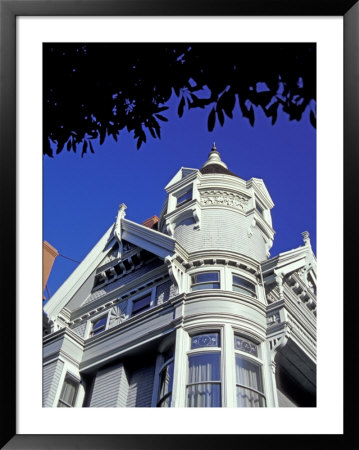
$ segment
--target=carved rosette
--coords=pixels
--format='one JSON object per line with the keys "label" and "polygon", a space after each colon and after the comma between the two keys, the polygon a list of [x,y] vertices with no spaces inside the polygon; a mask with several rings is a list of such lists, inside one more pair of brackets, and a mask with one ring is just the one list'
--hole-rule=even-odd
{"label": "carved rosette", "polygon": [[218,190],[207,190],[200,193],[200,201],[203,206],[213,206],[211,205],[220,206],[227,206],[236,208],[241,211],[246,212],[248,203],[248,199],[243,196],[228,191]]}
{"label": "carved rosette", "polygon": [[109,328],[111,328],[121,323],[125,320],[126,316],[127,301],[123,302],[118,305],[116,305],[111,309],[110,313],[109,324]]}

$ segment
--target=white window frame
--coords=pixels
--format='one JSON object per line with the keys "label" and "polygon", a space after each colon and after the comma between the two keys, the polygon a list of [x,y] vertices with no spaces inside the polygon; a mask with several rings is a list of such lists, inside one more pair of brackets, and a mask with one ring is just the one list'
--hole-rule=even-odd
{"label": "white window frame", "polygon": [[[172,406],[173,396],[173,384],[175,373],[175,356],[173,353],[173,356],[165,361],[163,357],[163,362],[156,373],[158,374],[158,383],[156,401],[156,407],[162,407],[158,404],[161,402],[167,397],[171,396],[172,398],[170,407]],[[172,384],[172,390],[168,393],[163,396],[163,397],[159,398],[161,386],[161,373],[165,368],[171,364],[172,362],[174,369],[173,368]]]}
{"label": "white window frame", "polygon": [[[248,276],[236,271],[231,270],[230,275],[230,290],[239,294],[248,295],[249,297],[258,299],[258,286],[257,282],[252,280]],[[234,283],[233,276],[236,276],[245,280],[254,285],[255,292],[255,296],[254,296],[249,293],[247,294],[243,292],[235,291],[233,288]],[[245,288],[242,289],[246,290]],[[249,288],[248,291],[250,291]]]}
{"label": "white window frame", "polygon": [[[204,289],[202,290],[212,291],[216,291],[225,289],[225,274],[224,267],[220,267],[216,266],[212,265],[214,266],[195,267],[189,272],[188,273],[188,284],[187,291],[195,293],[193,292],[201,291],[201,289],[192,291],[192,276],[197,275],[203,273],[214,272],[218,272],[219,274],[219,288],[217,289]],[[205,284],[207,283],[202,283]]]}
{"label": "white window frame", "polygon": [[[181,207],[183,205],[192,201],[194,197],[193,192],[193,184],[186,186],[186,188],[182,189],[174,194],[175,200],[176,198],[176,203],[175,208]],[[180,203],[178,203],[178,199],[188,193],[191,192],[191,198],[185,200]]]}
{"label": "white window frame", "polygon": [[[216,353],[220,355],[220,365],[219,369],[220,373],[220,382],[213,382],[213,384],[220,384],[220,391],[221,407],[226,406],[225,389],[225,366],[224,343],[224,331],[223,327],[219,326],[215,326],[211,327],[209,323],[207,328],[195,328],[187,331],[188,339],[188,348],[186,354],[186,373],[184,387],[184,403],[185,407],[189,407],[187,404],[187,390],[188,386],[193,384],[189,383],[189,360],[190,356],[195,355],[205,354],[212,353]],[[218,347],[211,346],[207,347],[203,347],[191,349],[192,338],[198,335],[203,334],[211,334],[213,333],[218,333],[220,346]],[[206,384],[204,381],[202,384]]]}
{"label": "white window frame", "polygon": [[[96,337],[104,332],[108,329],[109,323],[109,315],[110,317],[109,311],[105,311],[107,312],[101,312],[96,315],[92,316],[87,322],[87,325],[85,333],[86,338],[89,338]],[[93,324],[104,317],[107,316],[106,319],[106,323],[103,331],[94,335],[92,333],[93,328]]]}
{"label": "white window frame", "polygon": [[[59,407],[59,403],[61,403],[66,406],[64,407],[72,408],[76,407],[77,399],[78,399],[81,381],[69,372],[67,370],[64,377],[62,382],[58,400],[56,406]],[[68,382],[76,387],[75,388],[75,394],[73,402],[73,405],[68,404],[68,403],[61,399],[61,396],[65,383]]]}
{"label": "white window frame", "polygon": [[[137,293],[128,299],[128,303],[127,307],[126,316],[129,318],[135,317],[140,315],[148,311],[155,306],[156,298],[156,289],[158,284],[157,284],[149,289],[145,289]],[[136,301],[148,296],[152,297],[151,298],[150,303],[148,308],[140,312],[133,315],[133,305]]]}
{"label": "white window frame", "polygon": [[[264,370],[264,366],[262,358],[262,346],[260,342],[242,332],[237,330],[233,330],[233,355],[234,361],[233,365],[234,369],[234,380],[235,384],[234,395],[234,404],[237,408],[237,399],[236,397],[237,387],[242,387],[243,389],[247,389],[254,392],[258,394],[264,398],[264,408],[268,407],[267,397],[266,392],[266,386]],[[256,365],[260,368],[260,373],[263,392],[257,391],[257,390],[237,383],[236,374],[236,363],[237,355],[244,359],[249,361]],[[244,339],[245,340],[249,341],[257,346],[258,357],[252,354],[235,348],[235,338],[236,336]]]}

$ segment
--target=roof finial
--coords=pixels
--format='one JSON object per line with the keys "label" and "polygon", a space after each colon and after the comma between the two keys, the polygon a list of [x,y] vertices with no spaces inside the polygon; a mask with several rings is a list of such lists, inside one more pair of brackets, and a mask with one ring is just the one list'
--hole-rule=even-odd
{"label": "roof finial", "polygon": [[216,164],[228,169],[227,165],[221,160],[220,154],[217,149],[216,146],[215,142],[213,142],[213,145],[211,151],[208,156],[208,158],[204,165],[201,167],[204,167],[211,164]]}
{"label": "roof finial", "polygon": [[304,244],[308,246],[311,246],[310,237],[310,235],[308,231],[305,231],[301,233],[303,238]]}

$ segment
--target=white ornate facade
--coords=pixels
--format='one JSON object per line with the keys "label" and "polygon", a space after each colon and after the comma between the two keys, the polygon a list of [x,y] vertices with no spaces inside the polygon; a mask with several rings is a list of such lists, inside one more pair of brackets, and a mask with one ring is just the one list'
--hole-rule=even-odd
{"label": "white ornate facade", "polygon": [[166,187],[167,197],[155,230],[125,219],[125,205],[121,203],[117,219],[85,259],[44,307],[52,328],[44,337],[43,405],[47,407],[69,406],[78,407],[203,407],[251,407],[316,406],[316,261],[310,245],[309,233],[303,232],[304,245],[271,258],[269,253],[274,237],[270,210],[274,205],[262,180],[254,178],[246,181],[229,171],[214,145],[208,159],[200,170],[181,168]]}

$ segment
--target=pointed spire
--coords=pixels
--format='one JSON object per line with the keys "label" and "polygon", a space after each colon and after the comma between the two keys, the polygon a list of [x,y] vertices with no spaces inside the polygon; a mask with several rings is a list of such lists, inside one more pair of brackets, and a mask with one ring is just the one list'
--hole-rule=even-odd
{"label": "pointed spire", "polygon": [[226,169],[228,169],[227,165],[221,160],[220,154],[217,149],[216,146],[215,142],[214,142],[210,153],[209,153],[207,161],[206,161],[202,167],[202,168],[207,166],[211,164],[216,164],[221,166],[225,168]]}

